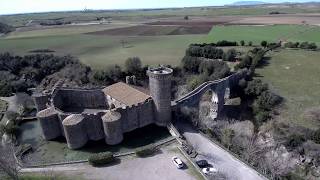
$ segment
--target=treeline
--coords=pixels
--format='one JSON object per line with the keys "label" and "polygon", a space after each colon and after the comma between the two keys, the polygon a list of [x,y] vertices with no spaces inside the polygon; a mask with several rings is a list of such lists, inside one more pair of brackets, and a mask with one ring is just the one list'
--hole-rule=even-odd
{"label": "treeline", "polygon": [[40,21],[39,24],[43,26],[49,26],[58,25],[62,25],[71,24],[71,21],[57,20],[42,20],[44,21]]}
{"label": "treeline", "polygon": [[288,42],[284,44],[284,47],[287,48],[296,48],[307,49],[314,50],[318,48],[316,44],[315,43],[303,42],[302,43],[298,42]]}
{"label": "treeline", "polygon": [[13,93],[18,92],[27,92],[28,88],[32,88],[37,86],[42,83],[45,86],[51,86],[54,80],[58,81],[59,79],[64,78],[73,80],[77,79],[80,83],[87,83],[88,81],[87,73],[90,71],[90,68],[86,66],[81,64],[78,60],[70,56],[55,56],[51,54],[40,54],[21,56],[15,56],[9,53],[0,54],[0,76],[4,77],[0,79],[0,96],[9,96]]}
{"label": "treeline", "polygon": [[0,33],[6,34],[15,30],[15,28],[4,23],[0,22]]}
{"label": "treeline", "polygon": [[66,86],[80,87],[97,87],[109,85],[119,81],[124,81],[127,75],[135,75],[138,80],[142,80],[146,79],[146,72],[147,67],[143,67],[140,59],[136,57],[127,59],[126,64],[126,70],[122,69],[119,65],[113,65],[108,67],[104,70],[93,70],[89,67],[79,62],[79,60],[71,56],[58,56],[51,54],[44,53],[40,54],[35,54],[23,56],[15,56],[9,53],[2,53],[0,56],[0,76],[2,77],[0,80],[0,96],[9,96],[17,92],[28,92],[28,89],[38,87],[44,89],[51,89],[59,80],[63,80]]}

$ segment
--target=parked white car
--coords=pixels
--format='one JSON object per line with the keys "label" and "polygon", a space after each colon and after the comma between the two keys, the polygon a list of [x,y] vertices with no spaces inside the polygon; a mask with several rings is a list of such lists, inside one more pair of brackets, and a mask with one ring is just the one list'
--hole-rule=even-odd
{"label": "parked white car", "polygon": [[211,167],[205,167],[207,168],[203,168],[202,171],[204,174],[209,175],[217,173],[219,171],[215,168]]}
{"label": "parked white car", "polygon": [[183,164],[182,160],[177,157],[172,157],[173,164],[174,163],[177,167],[178,169],[183,168],[184,164]]}

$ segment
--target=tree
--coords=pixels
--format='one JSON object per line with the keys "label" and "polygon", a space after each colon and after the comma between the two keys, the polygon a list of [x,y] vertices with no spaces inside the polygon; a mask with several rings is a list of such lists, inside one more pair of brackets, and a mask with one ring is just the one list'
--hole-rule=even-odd
{"label": "tree", "polygon": [[184,20],[189,20],[189,16],[184,16]]}
{"label": "tree", "polygon": [[198,57],[185,56],[182,60],[182,66],[184,71],[194,73],[198,73],[198,71],[201,61]]}
{"label": "tree", "polygon": [[266,48],[268,43],[266,42],[268,41],[262,41],[261,43],[261,47],[262,45],[265,49]]}
{"label": "tree", "polygon": [[233,48],[231,49],[229,49],[225,54],[224,52],[223,59],[225,61],[235,61],[235,58],[237,54],[236,50]]}
{"label": "tree", "polygon": [[249,41],[248,44],[250,46],[252,46],[253,45],[252,41]]}
{"label": "tree", "polygon": [[241,40],[240,43],[241,46],[244,46],[245,45],[245,41],[243,40]]}
{"label": "tree", "polygon": [[142,68],[142,64],[140,58],[138,57],[131,57],[127,59],[125,63],[126,70],[130,73],[135,74],[139,73],[140,71],[141,73]]}
{"label": "tree", "polygon": [[222,144],[227,148],[230,149],[232,144],[232,140],[235,135],[235,134],[234,130],[228,128],[224,128],[222,131],[222,135],[221,140]]}
{"label": "tree", "polygon": [[254,97],[255,98],[261,95],[261,93],[267,90],[268,90],[268,85],[264,83],[259,79],[254,79],[256,80],[249,81],[247,87],[245,89],[245,94],[250,97]]}
{"label": "tree", "polygon": [[2,33],[6,34],[12,31],[14,31],[14,28],[4,23],[0,22],[0,33]]}

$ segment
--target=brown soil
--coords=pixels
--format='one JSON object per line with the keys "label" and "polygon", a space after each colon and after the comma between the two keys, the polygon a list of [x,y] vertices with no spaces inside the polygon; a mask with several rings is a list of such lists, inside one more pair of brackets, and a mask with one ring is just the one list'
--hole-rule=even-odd
{"label": "brown soil", "polygon": [[191,26],[181,25],[139,25],[137,26],[129,27],[112,29],[106,30],[87,33],[87,34],[96,35],[117,35],[122,36],[120,35],[133,36],[151,36],[170,35],[174,35],[195,34],[206,34],[211,30],[212,26],[212,25]]}

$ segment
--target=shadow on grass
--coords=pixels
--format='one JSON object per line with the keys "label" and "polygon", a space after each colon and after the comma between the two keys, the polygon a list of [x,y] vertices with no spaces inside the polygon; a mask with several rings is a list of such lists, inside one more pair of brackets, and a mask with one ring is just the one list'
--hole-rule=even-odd
{"label": "shadow on grass", "polygon": [[146,158],[155,156],[163,153],[162,150],[157,148],[152,154],[142,155],[144,156],[137,156],[136,154],[136,157],[141,158]]}
{"label": "shadow on grass", "polygon": [[103,165],[94,166],[92,167],[99,168],[103,168],[112,166],[119,165],[121,163],[121,159],[119,158],[115,158],[115,160],[111,163]]}

